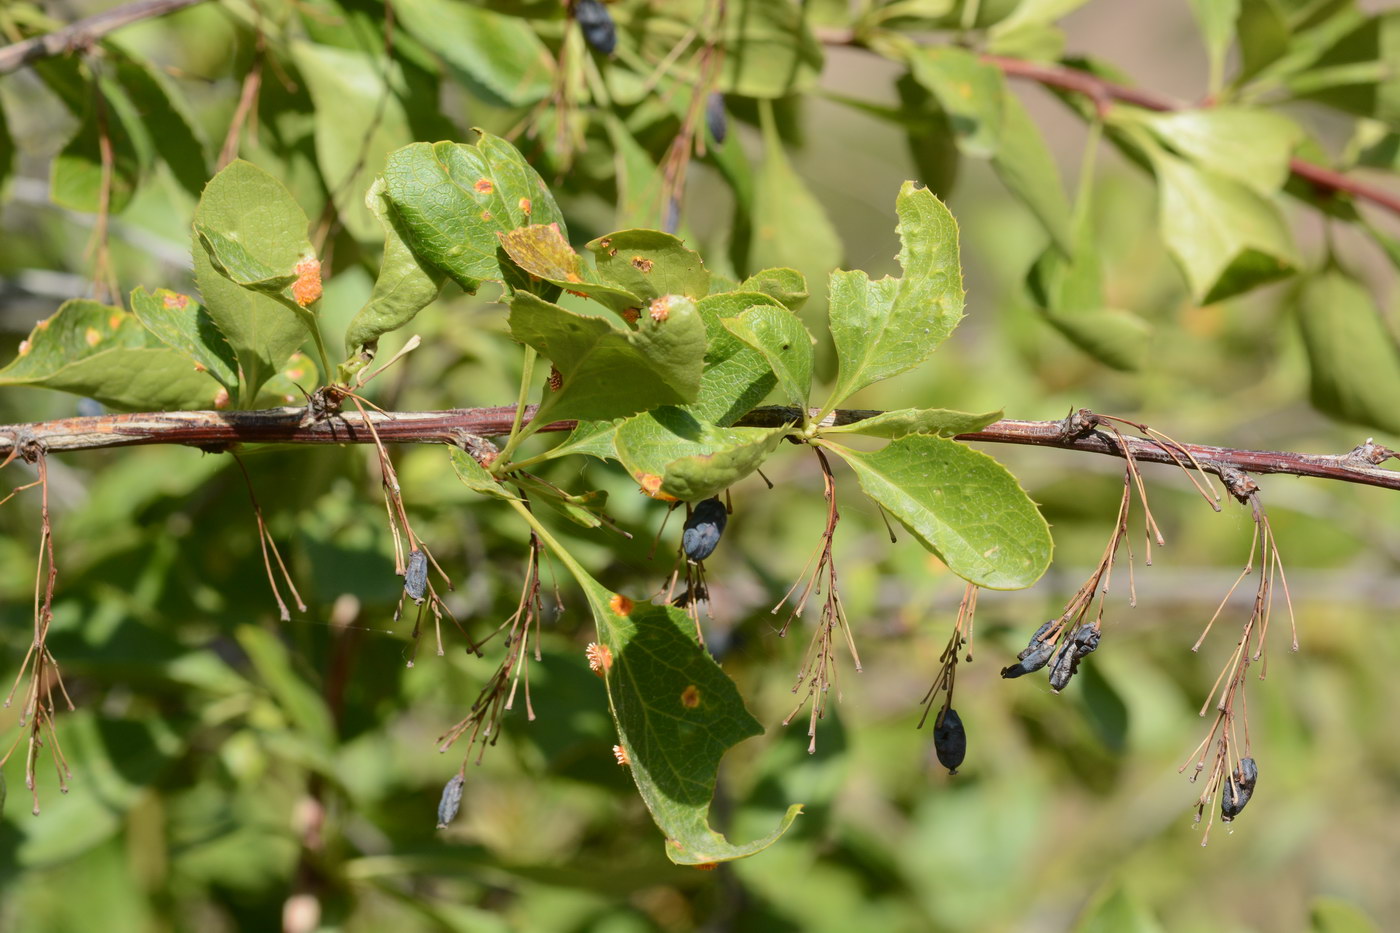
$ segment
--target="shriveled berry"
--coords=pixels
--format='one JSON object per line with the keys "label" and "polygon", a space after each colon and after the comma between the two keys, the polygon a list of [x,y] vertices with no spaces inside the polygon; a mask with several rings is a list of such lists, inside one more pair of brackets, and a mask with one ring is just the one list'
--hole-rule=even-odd
{"label": "shriveled berry", "polygon": [[1050,685],[1053,691],[1057,693],[1063,689],[1077,670],[1078,658],[1074,651],[1074,645],[1070,642],[1062,646],[1051,667],[1049,678]]}
{"label": "shriveled berry", "polygon": [[1233,782],[1228,782],[1221,788],[1221,821],[1230,822],[1241,812],[1252,796],[1258,776],[1257,766],[1252,756],[1241,759],[1233,774]]}
{"label": "shriveled berry", "polygon": [[959,766],[963,763],[966,752],[966,734],[964,726],[956,710],[949,707],[941,713],[934,727],[934,744],[935,752],[940,763],[949,770],[949,774],[956,774]]}
{"label": "shriveled berry", "polygon": [[724,96],[720,91],[710,92],[706,102],[706,122],[711,135],[716,144],[722,144],[727,136],[727,119]]}
{"label": "shriveled berry", "polygon": [[709,557],[716,548],[727,521],[727,510],[717,497],[701,501],[694,509],[684,526],[682,544],[685,555],[690,561],[699,562]]}
{"label": "shriveled berry", "polygon": [[612,55],[616,46],[616,31],[614,21],[604,4],[598,0],[576,0],[574,8],[574,17],[579,24],[585,39],[595,50],[604,55]]}
{"label": "shriveled berry", "polygon": [[438,810],[438,816],[437,829],[444,829],[456,816],[460,807],[461,798],[465,781],[463,775],[459,773],[451,778],[444,787]]}
{"label": "shriveled berry", "polygon": [[1101,638],[1101,629],[1094,625],[1088,625],[1076,630],[1071,637],[1071,643],[1074,649],[1076,660],[1080,659],[1096,650]]}
{"label": "shriveled berry", "polygon": [[418,549],[413,549],[409,555],[405,576],[404,589],[406,594],[416,602],[421,603],[425,597],[428,573],[428,563],[426,554]]}
{"label": "shriveled berry", "polygon": [[1042,668],[1049,660],[1054,651],[1054,641],[1050,639],[1042,640],[1057,620],[1050,620],[1038,628],[1031,638],[1026,648],[1018,654],[1018,663],[1002,669],[1001,677],[1011,679],[1026,675]]}

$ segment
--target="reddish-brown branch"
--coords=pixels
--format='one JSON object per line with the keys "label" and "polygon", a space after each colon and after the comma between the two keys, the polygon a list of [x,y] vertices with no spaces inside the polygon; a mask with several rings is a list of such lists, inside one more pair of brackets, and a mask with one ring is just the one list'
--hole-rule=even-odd
{"label": "reddish-brown branch", "polygon": [[[983,61],[996,67],[1007,75],[1034,81],[1042,85],[1078,93],[1090,98],[1101,112],[1115,100],[1160,112],[1181,110],[1191,106],[1154,91],[1123,85],[1071,68],[988,54],[980,56]],[[1300,158],[1292,158],[1289,163],[1292,173],[1322,191],[1346,194],[1400,214],[1400,192],[1391,191]],[[851,29],[817,29],[818,37],[824,44],[857,48],[864,48],[860,39]]]}
{"label": "reddish-brown branch", "polygon": [[[468,444],[473,437],[502,436],[510,431],[515,408],[513,406],[421,412],[345,412],[320,419],[310,416],[305,409],[286,408],[257,411],[195,411],[103,415],[0,427],[0,459],[18,455],[159,444],[186,445],[217,452],[242,443],[321,444],[374,444],[376,434],[383,443],[419,443]],[[1170,448],[1152,440],[1124,435],[1122,440],[1099,431],[1072,433],[1063,421],[1002,420],[978,432],[959,435],[960,440],[1059,448],[1123,458],[1126,449],[1137,461],[1177,465],[1187,453],[1211,473],[1231,469],[1253,474],[1285,474],[1321,478],[1400,490],[1400,473],[1378,466],[1394,453],[1369,442],[1343,455],[1247,450],[1184,443]],[[801,419],[798,410],[771,405],[751,411],[740,424],[778,427]],[[840,410],[827,417],[830,424],[848,424],[880,414],[869,410]],[[563,421],[543,426],[542,431],[571,431],[575,422]]]}
{"label": "reddish-brown branch", "polygon": [[142,20],[158,17],[200,3],[205,0],[142,0],[98,13],[51,33],[21,41],[0,49],[0,74],[10,73],[31,62],[85,48],[112,31]]}

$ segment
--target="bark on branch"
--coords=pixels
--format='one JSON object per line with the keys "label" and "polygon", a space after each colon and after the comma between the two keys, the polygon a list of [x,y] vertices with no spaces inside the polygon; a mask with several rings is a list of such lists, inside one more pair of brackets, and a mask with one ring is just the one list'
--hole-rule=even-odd
{"label": "bark on branch", "polygon": [[[0,426],[0,459],[33,458],[41,452],[49,453],[159,444],[189,446],[217,452],[242,444],[265,443],[308,444],[371,444],[375,441],[365,421],[368,417],[382,442],[467,445],[471,438],[500,436],[509,432],[514,414],[513,406],[418,412],[344,412],[318,417],[302,407],[252,411],[196,411],[117,414]],[[1314,477],[1400,490],[1400,473],[1379,467],[1396,452],[1368,441],[1343,455],[1237,449],[1186,443],[1170,448],[1150,439],[1123,435],[1133,456],[1140,462],[1174,464],[1188,452],[1207,470],[1218,474],[1231,469],[1253,474],[1283,474]],[[1118,439],[1099,430],[1075,431],[1069,421],[1002,420],[974,433],[959,435],[959,440],[1047,447],[1123,457]],[[767,405],[750,412],[739,424],[758,426],[780,426],[801,419],[797,409]],[[869,410],[839,410],[828,416],[827,423],[847,425],[881,413]],[[564,420],[541,427],[540,431],[570,431],[576,423]]]}
{"label": "bark on branch", "polygon": [[98,13],[49,34],[38,36],[0,48],[0,74],[8,73],[34,61],[83,49],[112,31],[139,21],[157,17],[200,3],[205,0],[141,0]]}

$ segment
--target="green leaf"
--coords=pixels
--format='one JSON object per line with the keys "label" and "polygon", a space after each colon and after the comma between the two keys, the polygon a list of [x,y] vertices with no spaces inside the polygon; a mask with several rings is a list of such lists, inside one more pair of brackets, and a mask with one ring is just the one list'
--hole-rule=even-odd
{"label": "green leaf", "polygon": [[975,432],[1001,419],[1003,415],[1001,410],[978,414],[945,409],[904,409],[883,412],[872,417],[819,429],[821,435],[850,434],[895,439],[914,434],[925,434],[951,437],[958,434]]}
{"label": "green leaf", "polygon": [[550,459],[573,455],[584,455],[593,456],[604,460],[617,459],[614,443],[617,426],[621,421],[580,421],[573,431],[561,442],[549,451],[544,456]]}
{"label": "green leaf", "polygon": [[735,290],[739,292],[757,292],[771,297],[791,311],[798,311],[805,303],[810,296],[805,277],[795,269],[787,268],[772,268],[759,271],[745,279]]}
{"label": "green leaf", "polygon": [[1074,249],[1069,258],[1053,247],[1044,251],[1028,274],[1028,288],[1040,311],[1053,326],[1079,347],[1107,365],[1120,370],[1136,371],[1145,360],[1152,336],[1151,326],[1132,313],[1107,307],[1104,301],[1099,249],[1092,226],[1092,213],[1087,202],[1083,205],[1076,223]]}
{"label": "green leaf", "polygon": [[1017,97],[1007,88],[1002,86],[1002,127],[999,144],[992,156],[992,166],[1008,190],[1031,210],[1049,235],[1056,246],[1067,254],[1072,250],[1071,211],[1055,161],[1039,130]]}
{"label": "green leaf", "polygon": [[1315,897],[1310,904],[1310,933],[1380,933],[1380,928],[1363,910],[1351,903],[1336,897]]}
{"label": "green leaf", "polygon": [[718,427],[701,421],[682,409],[664,406],[640,414],[622,423],[617,429],[615,443],[618,459],[648,495],[695,502],[715,495],[754,471],[776,447],[788,428]]}
{"label": "green leaf", "polygon": [[696,641],[693,620],[677,609],[636,602],[611,593],[571,561],[568,565],[585,592],[597,624],[599,641],[611,653],[611,665],[604,665],[604,678],[611,712],[635,782],[653,818],[666,837],[665,853],[676,864],[701,865],[749,857],[767,848],[785,832],[803,808],[791,805],[775,832],[748,844],[735,845],[708,826],[708,811],[715,792],[718,765],[724,753],[743,739],[762,734],[762,728],[745,707],[735,684]]}
{"label": "green leaf", "polygon": [[1197,167],[1149,142],[1144,148],[1157,175],[1159,190],[1159,221],[1164,241],[1184,274],[1193,297],[1200,303],[1215,302],[1293,273],[1298,261],[1290,232],[1276,204],[1241,183]]}
{"label": "green leaf", "polygon": [[911,435],[895,440],[877,452],[862,452],[839,447],[832,448],[854,469],[864,492],[905,525],[926,548],[941,558],[955,573],[974,584],[992,589],[1016,589],[1030,586],[1046,571],[1053,545],[1046,522],[1012,475],[992,458],[955,441],[927,435]]}
{"label": "green leaf", "polygon": [[1239,0],[1191,0],[1190,5],[1202,34],[1209,64],[1209,86],[1213,94],[1219,89],[1224,71],[1225,60],[1234,36],[1235,21],[1239,13]]}
{"label": "green leaf", "polygon": [[132,311],[141,324],[165,344],[183,354],[195,364],[205,370],[235,397],[238,391],[237,362],[230,346],[204,307],[190,296],[167,289],[158,289],[153,294],[139,287],[131,293]]}
{"label": "green leaf", "polygon": [[1289,163],[1294,148],[1304,137],[1301,128],[1289,118],[1274,112],[1248,107],[1223,106],[1163,113],[1140,113],[1130,110],[1123,114],[1147,127],[1162,143],[1193,162],[1200,168],[1244,184],[1265,197],[1279,191],[1289,176]]}
{"label": "green leaf", "polygon": [[810,396],[815,341],[797,316],[784,308],[757,306],[736,317],[722,319],[722,323],[727,330],[760,353],[777,378],[778,384],[788,403],[805,411]]}
{"label": "green leaf", "polygon": [[1297,316],[1311,368],[1311,403],[1324,413],[1341,420],[1361,424],[1400,435],[1400,410],[1395,403],[1400,397],[1400,348],[1382,320],[1378,307],[1365,286],[1339,269],[1333,268],[1308,278],[1297,295]]}
{"label": "green leaf", "polygon": [[351,235],[361,242],[371,242],[378,237],[381,221],[367,202],[366,193],[383,169],[388,152],[415,139],[401,97],[407,91],[400,65],[391,59],[386,62],[381,50],[372,55],[325,45],[296,41],[291,44],[292,57],[307,86],[314,104],[316,157],[327,190],[331,193],[339,217]]}
{"label": "green leaf", "polygon": [[13,139],[9,131],[7,119],[4,112],[3,101],[0,101],[0,196],[4,196],[6,183],[14,171],[15,148]]}
{"label": "green leaf", "polygon": [[752,235],[748,259],[750,268],[783,267],[795,269],[809,282],[819,282],[841,263],[843,250],[840,238],[822,206],[790,164],[772,117],[771,107],[762,103],[759,108],[764,136],[764,155],[757,179],[752,217]]}
{"label": "green leaf", "polygon": [[215,176],[206,187],[193,217],[197,240],[193,252],[195,277],[208,315],[231,346],[239,366],[240,405],[250,404],[260,388],[311,335],[311,316],[298,308],[287,286],[298,277],[297,266],[315,259],[306,234],[307,221],[304,213],[281,182],[253,164],[237,159]]}
{"label": "green leaf", "polygon": [[905,73],[894,82],[900,105],[895,114],[905,132],[907,149],[919,176],[918,180],[941,197],[946,197],[953,188],[960,168],[961,156],[957,138],[946,112],[932,93],[910,73]]}
{"label": "green leaf", "polygon": [[783,307],[777,299],[757,292],[734,291],[709,296],[696,304],[706,329],[706,349],[700,389],[695,400],[683,408],[701,420],[719,425],[731,425],[759,403],[776,386],[776,375],[760,352],[744,343],[724,326],[723,319],[741,314],[754,307]]}
{"label": "green leaf", "polygon": [[1374,118],[1393,127],[1400,126],[1400,70],[1393,64],[1400,60],[1400,12],[1391,11],[1367,18],[1356,28],[1342,36],[1316,59],[1311,70],[1291,78],[1288,85],[1298,97],[1320,102],[1350,113]]}
{"label": "green leaf", "polygon": [[181,94],[171,86],[164,74],[148,62],[134,58],[123,52],[114,55],[116,79],[126,93],[162,160],[167,164],[178,183],[197,198],[209,176],[208,159],[205,143],[198,129],[198,123]]}
{"label": "green leaf", "polygon": [[995,66],[982,62],[974,52],[952,46],[910,46],[906,55],[912,75],[936,97],[945,112],[963,153],[970,156],[986,158],[996,153],[1002,142],[1006,95],[1002,74]]}
{"label": "green leaf", "polygon": [[85,213],[98,213],[102,206],[103,168],[100,140],[104,124],[112,151],[112,172],[107,208],[110,213],[120,213],[131,200],[141,177],[141,161],[135,143],[136,131],[129,127],[116,103],[120,90],[105,80],[99,80],[94,94],[74,135],[52,162],[50,179],[51,199],[56,205]]}
{"label": "green leaf", "polygon": [[611,143],[614,157],[614,172],[618,194],[615,223],[619,229],[662,225],[665,219],[666,205],[664,178],[651,156],[613,111],[603,113],[603,121]]}
{"label": "green leaf", "polygon": [[514,500],[518,498],[501,485],[494,476],[481,465],[472,455],[458,447],[448,447],[449,455],[454,470],[461,481],[474,492],[487,497],[503,500]]}
{"label": "green leaf", "polygon": [[261,681],[271,694],[301,740],[312,743],[318,752],[328,755],[336,746],[336,725],[320,691],[298,674],[285,644],[271,631],[249,625],[240,625],[236,631],[236,637]]}
{"label": "green leaf", "polygon": [[648,300],[665,295],[681,295],[698,301],[709,294],[710,275],[698,253],[685,247],[683,241],[673,235],[654,230],[636,229],[615,232],[589,242],[585,247],[594,255],[598,280]]}
{"label": "green leaf", "polygon": [[438,297],[445,275],[438,269],[423,262],[408,246],[401,222],[387,198],[384,180],[379,177],[372,185],[365,199],[367,206],[378,220],[384,232],[385,244],[378,275],[368,300],[349,322],[345,337],[346,356],[353,356],[360,348],[374,347],[381,336],[406,325],[425,307]]}
{"label": "green leaf", "polygon": [[839,360],[839,373],[825,411],[833,410],[862,387],[905,371],[923,362],[950,334],[962,317],[964,295],[959,258],[957,225],[948,209],[927,189],[918,189],[913,182],[905,182],[895,202],[901,246],[899,261],[905,275],[898,280],[888,276],[873,283],[862,270],[832,272],[829,289],[831,329]]}
{"label": "green leaf", "polygon": [[559,390],[546,389],[535,422],[562,419],[598,420],[623,417],[655,406],[693,401],[698,393],[703,366],[705,327],[693,303],[681,297],[659,300],[666,303],[666,315],[643,314],[635,330],[620,329],[604,319],[574,314],[527,292],[517,292],[511,303],[510,324],[512,335],[553,362],[562,378]]}
{"label": "green leaf", "polygon": [[557,223],[566,231],[562,215],[541,178],[514,147],[504,140],[483,132],[475,144],[445,142],[412,144],[389,154],[384,174],[388,199],[402,222],[401,227],[413,251],[448,274],[469,293],[474,293],[484,279],[502,279],[498,256],[500,232],[535,223]]}
{"label": "green leaf", "polygon": [[543,100],[552,87],[555,63],[548,49],[527,21],[452,0],[400,0],[394,4],[395,16],[418,41],[441,57],[461,83],[478,96],[498,106],[521,107]]}
{"label": "green leaf", "polygon": [[164,346],[133,316],[117,308],[77,298],[65,303],[49,318],[39,322],[20,346],[18,356],[0,372],[0,386],[37,386],[88,396],[112,408],[131,410],[168,410],[214,408],[222,389],[208,374],[198,371],[184,355]]}
{"label": "green leaf", "polygon": [[1236,81],[1243,82],[1256,75],[1265,68],[1276,61],[1288,51],[1291,38],[1291,29],[1285,16],[1278,8],[1274,0],[1239,0],[1239,17],[1236,30],[1239,40],[1241,62]]}
{"label": "green leaf", "polygon": [[639,310],[648,303],[634,292],[598,282],[589,270],[584,269],[579,256],[566,240],[558,224],[525,226],[499,234],[501,246],[514,263],[530,275],[594,300],[618,312]]}
{"label": "green leaf", "polygon": [[604,512],[609,494],[605,491],[595,490],[579,494],[571,494],[527,473],[513,474],[512,479],[529,496],[531,504],[542,504],[552,509],[574,523],[586,528],[596,528],[613,522]]}

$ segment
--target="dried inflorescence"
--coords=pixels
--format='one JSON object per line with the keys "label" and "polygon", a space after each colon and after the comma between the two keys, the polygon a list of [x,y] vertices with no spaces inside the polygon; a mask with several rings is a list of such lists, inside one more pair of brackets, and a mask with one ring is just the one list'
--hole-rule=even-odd
{"label": "dried inflorescence", "polygon": [[940,657],[940,669],[923,700],[925,710],[916,727],[922,728],[941,694],[944,698],[934,723],[934,750],[939,762],[954,775],[962,763],[966,753],[966,734],[964,726],[952,703],[958,665],[963,660],[972,661],[973,626],[979,588],[969,583],[965,588],[954,623],[954,629]]}

